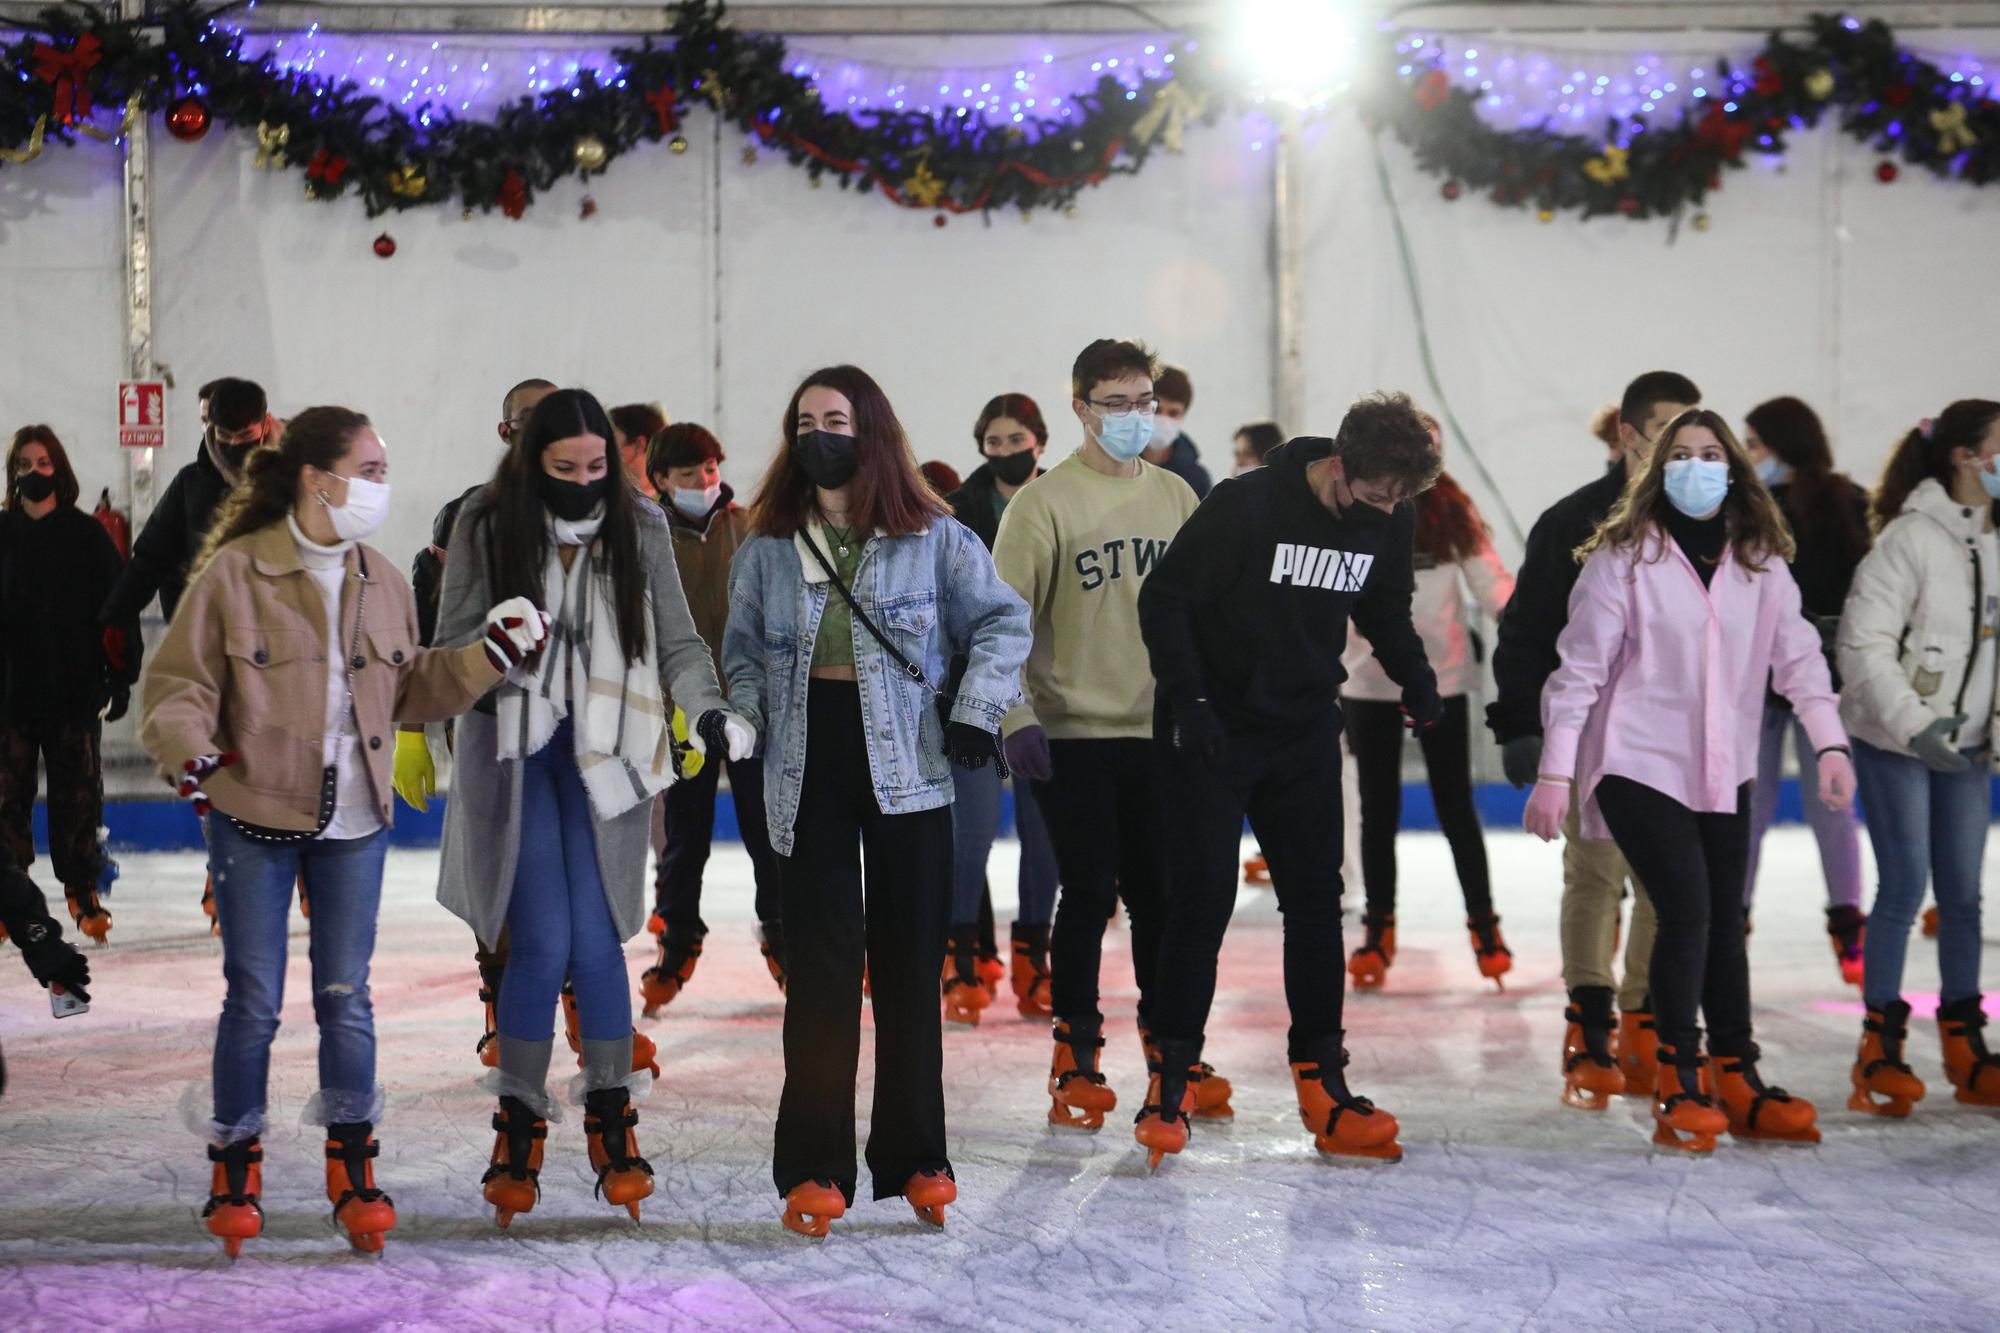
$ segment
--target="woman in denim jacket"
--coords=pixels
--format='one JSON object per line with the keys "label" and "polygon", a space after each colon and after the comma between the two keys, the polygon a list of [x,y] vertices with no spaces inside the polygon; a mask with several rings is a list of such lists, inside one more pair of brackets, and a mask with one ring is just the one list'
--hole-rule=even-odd
{"label": "woman in denim jacket", "polygon": [[[956,1193],[946,1151],[936,976],[951,914],[952,846],[950,762],[976,768],[997,759],[1000,719],[1020,699],[1019,675],[1030,641],[1026,606],[997,576],[987,551],[923,482],[894,411],[879,386],[855,366],[816,371],[793,394],[783,425],[786,446],[770,465],[752,510],[752,535],[736,556],[723,656],[731,705],[765,736],[765,797],[771,840],[778,857],[789,970],[784,1036],[786,1078],[776,1129],[774,1176],[790,1229],[821,1236],[852,1200],[856,1178],[854,1093],[864,966],[868,968],[876,1021],[876,1090],[867,1155],[877,1199],[904,1196],[925,1220],[938,1224]],[[968,662],[947,719],[940,714],[938,688],[954,653]],[[873,629],[853,614],[832,578],[846,586]]]}

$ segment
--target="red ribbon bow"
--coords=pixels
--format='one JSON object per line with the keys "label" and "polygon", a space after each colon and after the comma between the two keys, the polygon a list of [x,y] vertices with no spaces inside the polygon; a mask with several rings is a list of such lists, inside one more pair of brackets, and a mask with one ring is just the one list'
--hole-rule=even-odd
{"label": "red ribbon bow", "polygon": [[90,114],[92,107],[88,86],[84,81],[85,74],[102,60],[101,43],[95,35],[85,34],[68,51],[44,42],[36,42],[32,54],[35,76],[54,86],[54,117],[66,125]]}
{"label": "red ribbon bow", "polygon": [[1735,161],[1741,156],[1743,145],[1753,128],[1746,122],[1733,120],[1718,106],[1712,106],[1695,128],[1700,142],[1718,149],[1726,160]]}
{"label": "red ribbon bow", "polygon": [[316,152],[307,167],[307,174],[310,179],[332,186],[337,184],[349,165],[348,160],[342,155],[323,148]]}
{"label": "red ribbon bow", "polygon": [[664,85],[644,94],[644,100],[656,113],[660,132],[663,136],[676,130],[680,122],[676,108],[677,94],[671,85]]}

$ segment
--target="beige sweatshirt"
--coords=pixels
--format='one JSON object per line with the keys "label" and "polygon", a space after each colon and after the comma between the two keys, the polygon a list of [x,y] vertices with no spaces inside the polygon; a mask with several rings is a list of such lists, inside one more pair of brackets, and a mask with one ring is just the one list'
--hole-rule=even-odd
{"label": "beige sweatshirt", "polygon": [[1023,674],[1027,702],[1007,716],[1005,734],[1040,724],[1052,739],[1150,738],[1155,687],[1136,609],[1141,586],[1198,502],[1189,486],[1174,474],[1148,463],[1132,478],[1105,477],[1073,454],[1021,489],[1009,503],[998,528],[993,555],[1000,576],[1029,604],[1034,640]]}

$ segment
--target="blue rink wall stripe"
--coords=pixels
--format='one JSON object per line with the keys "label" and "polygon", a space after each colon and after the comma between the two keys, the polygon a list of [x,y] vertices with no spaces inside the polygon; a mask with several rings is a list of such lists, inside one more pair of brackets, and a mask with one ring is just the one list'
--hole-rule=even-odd
{"label": "blue rink wall stripe", "polygon": [[[202,847],[198,821],[186,802],[169,799],[106,802],[105,819],[113,849],[134,852],[192,850]],[[436,847],[440,841],[446,797],[433,798],[429,812],[420,813],[398,802],[391,843],[400,847]],[[1488,828],[1519,829],[1527,794],[1500,782],[1477,785],[1474,798],[1482,821]],[[1436,831],[1438,824],[1427,783],[1410,783],[1403,788],[1403,828]],[[717,797],[715,836],[720,841],[740,841],[731,792],[723,791]],[[1777,815],[1779,823],[1800,823],[1803,817],[1799,782],[1788,778],[1781,786]],[[39,802],[32,815],[37,854],[46,857],[46,810]],[[1013,791],[1002,792],[1002,832],[1013,834]],[[1989,808],[2000,816],[2000,779],[1994,779]]]}

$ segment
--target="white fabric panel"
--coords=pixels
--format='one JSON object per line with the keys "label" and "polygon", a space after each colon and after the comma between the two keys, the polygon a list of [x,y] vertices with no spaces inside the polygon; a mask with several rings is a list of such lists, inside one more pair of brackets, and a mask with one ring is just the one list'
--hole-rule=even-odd
{"label": "white fabric panel", "polygon": [[122,184],[120,147],[86,141],[71,149],[51,142],[40,158],[30,163],[0,166],[0,291],[5,317],[0,319],[0,420],[7,440],[20,425],[47,422],[64,442],[81,483],[86,509],[106,485],[120,495],[126,466],[117,448],[116,386],[124,367]]}
{"label": "white fabric panel", "polygon": [[[262,382],[280,416],[317,403],[340,403],[369,413],[389,446],[394,503],[377,545],[404,567],[425,543],[438,505],[489,474],[500,454],[495,430],[505,389],[530,375],[589,387],[609,405],[632,400],[707,401],[711,393],[711,164],[707,136],[695,135],[686,155],[645,149],[587,187],[601,207],[595,218],[579,221],[580,183],[562,182],[518,221],[441,206],[370,220],[352,198],[322,205],[304,200],[300,174],[258,171],[242,138],[215,133],[194,146],[163,139],[157,149],[157,356],[175,368],[180,382],[168,463],[191,460],[198,427],[193,389],[214,376],[237,373]],[[385,229],[398,241],[394,258],[378,259],[369,242]]]}
{"label": "white fabric panel", "polygon": [[958,217],[938,229],[929,213],[896,210],[880,197],[809,188],[803,176],[768,161],[750,169],[725,158],[721,359],[730,480],[741,489],[753,484],[776,443],[788,397],[804,374],[829,363],[851,360],[877,377],[898,410],[919,460],[943,459],[963,474],[979,463],[970,435],[980,408],[995,393],[1023,390],[1038,400],[1050,425],[1052,459],[1081,443],[1081,429],[1069,409],[1068,372],[1076,354],[1095,337],[1138,337],[1192,374],[1197,396],[1187,425],[1212,473],[1228,474],[1230,434],[1243,420],[1268,413],[1270,396],[1269,161],[1228,131],[1189,134],[1185,158],[1160,157],[1142,176],[1112,178],[1079,199],[1077,218],[1040,212],[1027,224],[1016,214]]}

